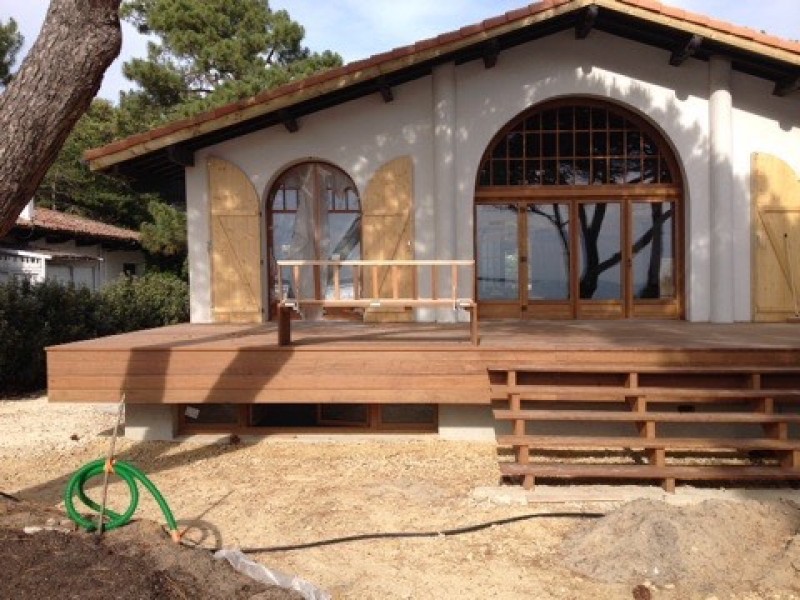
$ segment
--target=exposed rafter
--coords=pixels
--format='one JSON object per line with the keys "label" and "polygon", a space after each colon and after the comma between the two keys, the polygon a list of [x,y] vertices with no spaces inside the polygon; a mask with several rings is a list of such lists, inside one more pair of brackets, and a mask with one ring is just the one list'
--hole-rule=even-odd
{"label": "exposed rafter", "polygon": [[682,65],[686,60],[695,54],[702,44],[704,40],[702,36],[694,34],[683,43],[673,49],[670,59],[670,65],[678,67]]}
{"label": "exposed rafter", "polygon": [[482,58],[486,69],[490,69],[496,66],[500,51],[500,46],[499,41],[495,38],[493,38],[484,45]]}
{"label": "exposed rafter", "polygon": [[774,96],[784,97],[800,89],[800,73],[795,73],[795,74],[776,82],[773,92]]}
{"label": "exposed rafter", "polygon": [[297,132],[299,129],[299,125],[296,119],[288,110],[285,109],[278,111],[278,116],[280,120],[286,128],[288,132],[293,133]]}
{"label": "exposed rafter", "polygon": [[591,5],[578,14],[578,15],[575,27],[575,35],[576,39],[586,39],[591,31],[594,27],[599,13],[599,7],[596,5]]}
{"label": "exposed rafter", "polygon": [[376,80],[376,84],[379,92],[384,102],[387,103],[392,102],[394,99],[392,89],[385,76],[381,76]]}
{"label": "exposed rafter", "polygon": [[186,147],[184,146],[177,145],[175,146],[171,146],[167,148],[167,155],[170,162],[183,167],[192,167],[195,165],[194,152]]}

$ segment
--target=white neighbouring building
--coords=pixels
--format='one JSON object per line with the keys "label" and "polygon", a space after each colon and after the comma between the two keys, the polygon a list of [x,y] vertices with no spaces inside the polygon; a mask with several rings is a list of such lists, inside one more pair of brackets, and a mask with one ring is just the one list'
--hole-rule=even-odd
{"label": "white neighbouring building", "polygon": [[139,233],[86,218],[35,206],[32,200],[22,212],[11,230],[0,242],[0,282],[15,278],[24,278],[34,282],[50,280],[87,288],[96,291],[123,274],[134,275],[144,273],[145,259],[139,240]]}

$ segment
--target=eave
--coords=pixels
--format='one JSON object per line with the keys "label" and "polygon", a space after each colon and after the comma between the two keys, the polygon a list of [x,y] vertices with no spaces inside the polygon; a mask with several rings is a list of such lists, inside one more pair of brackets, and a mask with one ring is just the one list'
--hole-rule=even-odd
{"label": "eave", "polygon": [[575,29],[577,41],[596,30],[665,50],[671,64],[682,64],[687,60],[707,60],[712,56],[727,56],[735,70],[773,82],[776,95],[787,95],[800,87],[800,45],[646,0],[546,0],[495,18],[313,76],[265,93],[89,151],[86,156],[92,170],[106,170],[131,178],[142,187],[184,186],[184,168],[191,164],[196,151],[243,135],[278,125],[293,131],[302,125],[302,117],[369,95],[378,94],[387,102],[392,100],[392,88],[429,75],[436,66],[452,62],[459,64],[482,59],[487,69],[501,59],[504,50],[569,29]]}

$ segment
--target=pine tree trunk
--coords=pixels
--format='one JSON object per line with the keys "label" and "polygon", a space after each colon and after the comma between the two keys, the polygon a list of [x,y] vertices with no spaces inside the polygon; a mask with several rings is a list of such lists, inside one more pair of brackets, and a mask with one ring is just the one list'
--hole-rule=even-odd
{"label": "pine tree trunk", "polygon": [[122,39],[118,10],[121,0],[52,0],[40,34],[15,77],[0,97],[0,236],[4,235],[13,225],[18,215],[31,198],[76,122],[87,109],[100,87],[104,73],[119,53]]}

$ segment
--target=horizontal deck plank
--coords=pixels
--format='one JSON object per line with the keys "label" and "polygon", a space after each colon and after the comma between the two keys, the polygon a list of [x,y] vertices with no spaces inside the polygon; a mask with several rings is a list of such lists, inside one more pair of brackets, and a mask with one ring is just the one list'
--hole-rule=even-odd
{"label": "horizontal deck plank", "polygon": [[782,414],[775,413],[715,412],[693,413],[661,412],[649,411],[643,412],[600,410],[515,410],[495,409],[494,414],[496,420],[504,421],[523,420],[527,421],[602,422],[632,422],[711,423],[800,423],[800,414],[796,413]]}
{"label": "horizontal deck plank", "polygon": [[620,436],[610,437],[588,436],[549,436],[527,435],[501,435],[496,438],[500,446],[526,446],[539,449],[574,449],[578,448],[595,449],[630,449],[635,448],[677,450],[687,449],[694,450],[768,450],[783,451],[800,450],[800,440],[779,440],[760,438],[658,438],[652,439]]}
{"label": "horizontal deck plank", "polygon": [[[780,369],[800,369],[800,337],[796,326],[747,324],[723,325],[649,321],[625,322],[482,322],[480,346],[473,347],[465,337],[466,322],[453,324],[413,323],[392,325],[325,321],[317,323],[293,321],[293,346],[278,347],[276,324],[184,324],[48,348],[48,367],[51,400],[77,402],[116,401],[121,390],[135,386],[130,401],[159,403],[206,402],[364,402],[476,404],[489,402],[489,370],[534,366],[539,369],[579,368],[590,372],[616,365],[623,373],[633,370],[681,369],[692,374],[706,368],[723,374],[738,368],[759,370],[765,376]],[[776,380],[776,385],[793,386],[790,372]],[[482,380],[480,390],[471,385]],[[435,390],[422,389],[431,383]]]}
{"label": "horizontal deck plank", "polygon": [[316,373],[312,376],[287,373],[266,374],[261,376],[233,374],[214,375],[200,374],[195,375],[170,373],[169,376],[151,375],[129,375],[122,378],[101,374],[95,375],[50,375],[49,385],[55,389],[141,390],[171,389],[194,390],[257,390],[267,387],[274,390],[291,390],[301,388],[311,390],[402,390],[410,386],[419,389],[463,391],[481,390],[486,393],[485,379],[479,376],[422,374],[400,375],[387,374],[379,375],[368,374],[355,377],[351,374]]}
{"label": "horizontal deck plank", "polygon": [[290,390],[276,390],[269,388],[254,390],[227,390],[135,389],[101,390],[91,389],[49,389],[49,400],[53,402],[92,402],[101,403],[118,402],[122,393],[126,395],[125,402],[129,404],[166,404],[239,403],[243,404],[258,403],[289,403],[308,404],[323,403],[434,404],[489,405],[488,394],[479,390],[469,393],[463,391],[414,389],[368,390],[349,389],[341,390],[326,390],[298,388]]}
{"label": "horizontal deck plank", "polygon": [[672,465],[665,466],[645,465],[605,465],[549,464],[531,463],[523,465],[515,463],[500,463],[500,470],[503,475],[510,476],[532,475],[536,477],[566,479],[668,479],[700,481],[704,480],[773,481],[800,481],[800,469],[774,466],[736,466],[724,465],[694,466]]}
{"label": "horizontal deck plank", "polygon": [[539,364],[512,364],[491,370],[501,372],[560,373],[568,374],[579,373],[597,373],[624,374],[634,373],[657,374],[670,373],[685,374],[723,374],[727,375],[736,374],[750,375],[755,373],[778,374],[783,373],[800,375],[800,365],[773,366],[731,365],[705,365],[701,366],[689,365],[672,366],[668,365],[642,365],[634,368],[629,365],[611,364],[604,364],[586,365],[574,364],[546,366]]}
{"label": "horizontal deck plank", "polygon": [[653,401],[663,400],[720,399],[739,399],[744,400],[770,398],[800,398],[800,388],[796,389],[724,389],[673,387],[641,387],[558,385],[519,385],[513,386],[493,385],[491,389],[492,397],[499,399],[514,394],[519,394],[521,400],[542,401],[575,400],[622,401],[628,398],[646,398]]}

